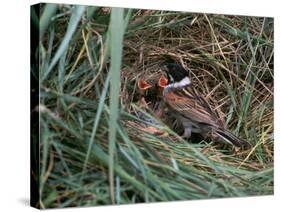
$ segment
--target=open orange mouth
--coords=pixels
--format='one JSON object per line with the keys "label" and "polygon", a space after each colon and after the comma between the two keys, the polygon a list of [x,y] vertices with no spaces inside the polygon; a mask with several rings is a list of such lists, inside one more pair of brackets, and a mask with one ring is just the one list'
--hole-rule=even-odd
{"label": "open orange mouth", "polygon": [[138,89],[139,87],[140,91],[144,91],[145,90],[152,87],[152,86],[145,81],[143,80],[139,80],[138,83]]}
{"label": "open orange mouth", "polygon": [[163,90],[168,83],[168,81],[162,74],[158,81],[158,91],[161,96],[163,92]]}
{"label": "open orange mouth", "polygon": [[158,86],[162,88],[164,88],[168,83],[168,81],[162,74],[158,82]]}

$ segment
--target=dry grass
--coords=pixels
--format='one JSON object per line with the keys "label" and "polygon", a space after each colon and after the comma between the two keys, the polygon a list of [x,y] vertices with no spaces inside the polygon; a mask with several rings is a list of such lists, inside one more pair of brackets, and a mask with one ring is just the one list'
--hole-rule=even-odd
{"label": "dry grass", "polygon": [[[119,100],[118,121],[116,128],[116,140],[109,146],[108,137],[109,122],[112,112],[108,89],[111,85],[107,79],[110,72],[112,54],[108,32],[111,10],[104,8],[88,8],[82,17],[63,55],[59,59],[58,63],[41,82],[41,179],[45,182],[40,186],[41,207],[61,207],[180,200],[273,194],[273,36],[273,18],[196,14],[177,12],[134,10],[125,10],[124,22],[129,21],[127,27],[119,26],[120,30],[125,29],[124,34]],[[254,147],[248,151],[236,150],[226,145],[221,145],[209,140],[187,141],[179,137],[180,128],[166,111],[164,116],[155,116],[155,106],[148,109],[141,103],[137,87],[138,80],[143,79],[154,85],[161,75],[159,68],[162,62],[173,61],[182,65],[190,70],[193,84],[226,121],[227,127],[236,134],[250,142]],[[64,37],[71,13],[69,7],[61,6],[57,11],[57,17],[49,26],[49,31],[44,35],[40,52],[41,62],[41,75],[45,76],[44,64],[49,64]],[[146,102],[154,105],[162,101],[155,92],[145,94],[153,97]],[[110,169],[114,170],[113,177],[110,173]]]}
{"label": "dry grass", "polygon": [[[273,150],[272,140],[273,128],[273,53],[272,49],[273,39],[273,32],[268,19],[251,17],[244,17],[217,15],[192,14],[179,14],[166,16],[156,11],[146,11],[143,20],[157,18],[159,22],[154,27],[137,30],[128,30],[129,38],[124,40],[124,57],[123,82],[134,82],[123,86],[122,91],[126,94],[122,96],[124,105],[132,103],[128,97],[132,97],[132,91],[126,87],[136,87],[135,82],[140,79],[146,80],[152,84],[156,83],[161,74],[159,68],[162,63],[168,61],[176,62],[191,70],[193,84],[212,105],[226,122],[231,129],[255,145],[258,139],[262,137],[263,147],[272,162]],[[239,31],[246,27],[250,25],[241,37],[233,35],[232,30]],[[253,137],[250,131],[254,131],[257,136]]]}

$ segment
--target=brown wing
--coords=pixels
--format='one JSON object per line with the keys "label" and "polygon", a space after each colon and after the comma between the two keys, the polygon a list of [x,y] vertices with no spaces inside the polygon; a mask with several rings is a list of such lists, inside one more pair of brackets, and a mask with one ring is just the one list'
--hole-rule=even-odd
{"label": "brown wing", "polygon": [[180,115],[191,120],[196,122],[213,126],[218,127],[223,127],[223,124],[219,118],[219,116],[214,112],[206,101],[206,100],[201,97],[196,91],[196,90],[191,87],[187,88],[170,92],[165,95],[164,100],[172,110],[176,112]]}

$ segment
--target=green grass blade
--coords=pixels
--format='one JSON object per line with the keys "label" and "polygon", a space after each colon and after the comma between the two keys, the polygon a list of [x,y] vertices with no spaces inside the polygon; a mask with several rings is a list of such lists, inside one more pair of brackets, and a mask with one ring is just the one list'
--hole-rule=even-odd
{"label": "green grass blade", "polygon": [[95,12],[98,8],[98,7],[89,6],[88,8],[87,6],[86,13],[86,19],[89,21],[93,16]]}
{"label": "green grass blade", "polygon": [[39,36],[40,40],[41,40],[50,23],[52,18],[55,14],[57,10],[58,4],[53,4],[49,3],[45,5],[44,11],[40,18],[40,34]]}
{"label": "green grass blade", "polygon": [[76,29],[85,9],[85,6],[75,6],[73,9],[69,24],[67,30],[63,39],[51,62],[47,70],[43,74],[41,81],[42,82],[45,80],[51,71],[57,63],[61,57],[67,49],[69,45],[71,39]]}
{"label": "green grass blade", "polygon": [[[188,200],[272,194],[274,186],[273,172],[274,162],[273,90],[274,82],[273,19],[266,20],[260,17],[249,17],[214,15],[208,15],[210,23],[200,14],[132,9],[124,9],[101,7],[86,7],[66,47],[58,57],[56,55],[64,40],[73,18],[75,6],[60,4],[51,19],[42,38],[37,52],[40,65],[40,76],[45,77],[40,89],[40,106],[33,111],[39,111],[41,124],[40,167],[40,191],[42,195],[40,207],[46,208],[91,206],[119,204],[146,203],[160,201]],[[164,114],[159,117],[158,103],[163,103],[154,92],[139,93],[137,80],[142,79],[156,86],[161,62],[170,59],[182,64],[189,69],[194,88],[215,108],[222,119],[227,120],[227,126],[232,133],[239,124],[236,132],[244,139],[248,139],[255,145],[249,150],[233,150],[231,146],[221,144],[214,139],[181,139],[181,123],[175,123],[170,110],[164,108]],[[49,74],[47,71],[56,56],[58,58]],[[143,95],[149,107],[144,106],[140,100]],[[233,33],[225,31],[230,27]],[[36,19],[33,11],[33,23]],[[210,32],[209,24],[214,28]]]}
{"label": "green grass blade", "polygon": [[67,51],[65,51],[60,59],[58,69],[58,80],[59,90],[62,94],[63,92],[63,87],[65,75],[66,59]]}
{"label": "green grass blade", "polygon": [[80,184],[82,180],[85,172],[86,171],[86,167],[88,163],[92,149],[94,142],[94,138],[95,140],[96,133],[99,123],[103,109],[104,108],[105,100],[108,88],[110,80],[110,76],[109,74],[105,82],[103,91],[101,95],[95,119],[92,130],[90,139],[89,139],[87,152],[86,157],[84,161],[83,169],[82,172],[80,180]]}
{"label": "green grass blade", "polygon": [[120,78],[120,74],[122,55],[123,41],[123,37],[124,31],[121,29],[124,29],[124,20],[123,15],[125,10],[121,8],[112,8],[111,18],[110,23],[110,46],[111,50],[110,52],[111,56],[110,71],[111,76],[110,83],[110,105],[109,110],[110,108],[109,125],[109,166],[110,186],[111,200],[113,204],[115,203],[114,186],[114,157],[116,137],[117,121],[119,114],[119,98]]}

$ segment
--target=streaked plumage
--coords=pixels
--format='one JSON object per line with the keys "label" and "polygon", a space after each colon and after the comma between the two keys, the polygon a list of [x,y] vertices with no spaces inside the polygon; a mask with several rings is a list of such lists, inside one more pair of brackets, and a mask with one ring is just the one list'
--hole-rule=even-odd
{"label": "streaked plumage", "polygon": [[[176,64],[168,64],[161,68],[166,72],[168,79],[168,84],[164,86],[163,94],[163,99],[167,105],[170,110],[175,116],[182,124],[185,130],[184,136],[188,138],[192,132],[201,134],[204,136],[209,136],[215,138],[215,139],[220,138],[227,142],[236,146],[241,146],[250,147],[249,143],[239,138],[225,128],[224,123],[220,118],[216,111],[212,110],[212,109],[205,99],[199,95],[192,85],[191,81],[188,76],[188,72],[182,67]],[[160,83],[160,87],[163,87]]]}

